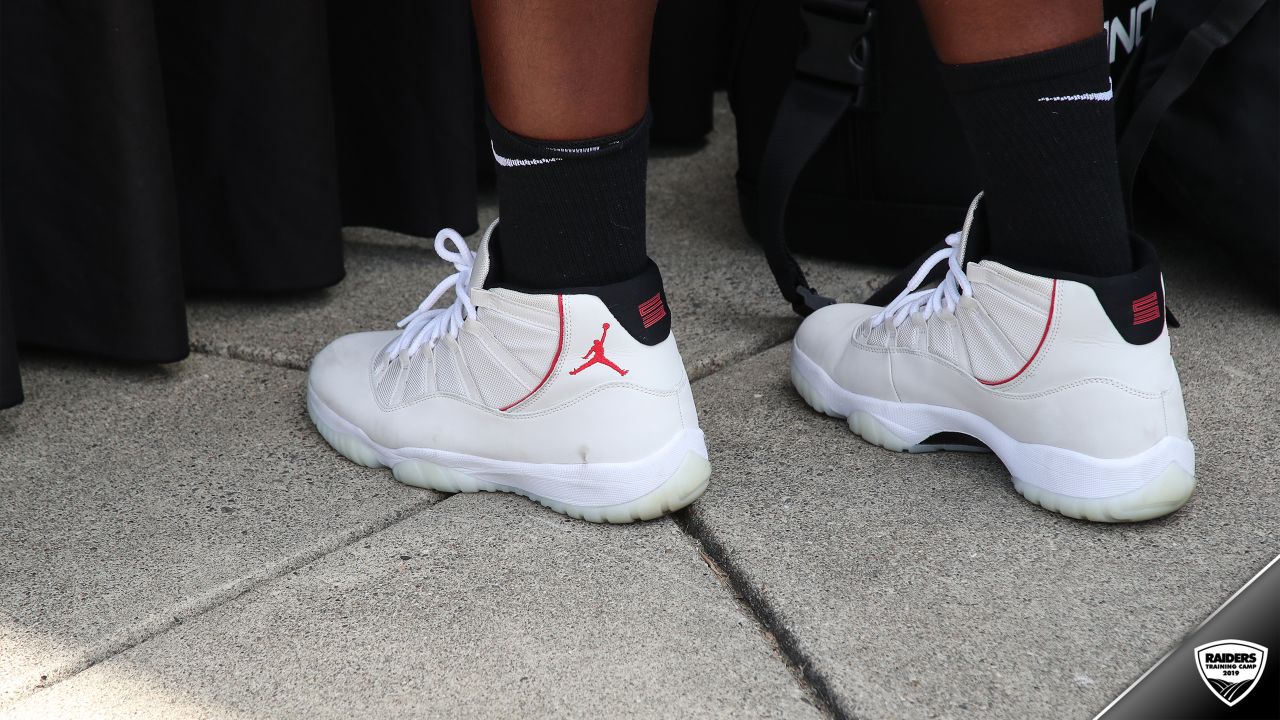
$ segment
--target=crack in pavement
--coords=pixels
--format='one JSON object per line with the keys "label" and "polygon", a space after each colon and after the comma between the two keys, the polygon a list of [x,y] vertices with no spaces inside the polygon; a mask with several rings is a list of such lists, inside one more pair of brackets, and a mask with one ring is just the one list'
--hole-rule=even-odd
{"label": "crack in pavement", "polygon": [[746,578],[729,557],[711,530],[687,508],[670,515],[690,539],[699,545],[704,558],[712,568],[714,574],[721,578],[749,612],[768,641],[776,647],[784,661],[817,709],[827,716],[839,720],[852,720],[856,717],[839,705],[826,678],[814,668],[813,663],[799,648],[796,637],[782,622],[777,612]]}

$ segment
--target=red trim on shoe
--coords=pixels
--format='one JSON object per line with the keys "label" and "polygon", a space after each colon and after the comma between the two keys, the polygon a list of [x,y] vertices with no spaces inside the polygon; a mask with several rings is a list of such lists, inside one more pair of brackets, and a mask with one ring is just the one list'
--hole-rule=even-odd
{"label": "red trim on shoe", "polygon": [[1045,327],[1041,338],[1035,350],[1031,356],[1022,367],[1013,375],[1003,380],[991,381],[976,378],[983,384],[989,386],[1001,385],[1009,382],[1020,376],[1032,363],[1037,356],[1044,344],[1048,336],[1053,318],[1056,299],[1056,286],[1057,280],[1054,278],[1051,293],[1049,312]]}
{"label": "red trim on shoe", "polygon": [[648,328],[655,324],[664,318],[667,314],[660,292],[651,298],[638,306],[638,310],[641,317],[643,327]]}
{"label": "red trim on shoe", "polygon": [[1153,292],[1132,302],[1133,318],[1133,325],[1135,326],[1147,323],[1156,320],[1160,318],[1160,311],[1157,292]]}
{"label": "red trim on shoe", "polygon": [[552,374],[556,366],[563,347],[564,320],[563,299],[563,295],[557,295],[557,301],[559,320],[559,331],[556,350],[549,367],[546,373],[538,384],[530,392],[520,399],[499,409],[504,412],[525,401],[535,393],[545,384]]}

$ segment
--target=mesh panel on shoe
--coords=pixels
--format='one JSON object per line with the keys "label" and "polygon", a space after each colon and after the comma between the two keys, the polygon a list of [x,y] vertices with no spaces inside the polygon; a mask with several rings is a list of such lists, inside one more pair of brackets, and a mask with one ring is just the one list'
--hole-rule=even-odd
{"label": "mesh panel on shoe", "polygon": [[505,310],[506,304],[503,309],[488,307],[481,311],[484,326],[498,343],[518,362],[523,370],[540,378],[546,371],[553,358],[557,344],[559,331],[559,317],[549,318],[556,323],[553,328],[534,324],[507,314]]}
{"label": "mesh panel on shoe", "polygon": [[889,344],[889,330],[893,324],[889,319],[885,322],[876,327],[869,329],[864,341],[868,345],[874,347],[887,347]]}
{"label": "mesh panel on shoe", "polygon": [[928,323],[927,340],[928,350],[935,355],[945,359],[972,373],[968,356],[963,347],[963,340],[960,335],[961,331],[956,322],[952,321],[945,321],[939,317],[935,317]]}
{"label": "mesh panel on shoe", "polygon": [[927,343],[927,325],[913,318],[905,321],[896,331],[895,346],[914,350],[925,350]]}
{"label": "mesh panel on shoe", "polygon": [[447,351],[442,346],[435,354],[435,360],[433,364],[435,371],[435,387],[440,392],[462,397],[469,398],[466,386],[462,379],[455,352]]}
{"label": "mesh panel on shoe", "polygon": [[463,330],[457,337],[467,368],[470,372],[483,401],[486,405],[496,408],[505,406],[525,396],[533,386],[526,385],[514,375],[513,370],[502,365],[484,343],[471,333]]}
{"label": "mesh panel on shoe", "polygon": [[412,403],[425,397],[431,390],[429,379],[432,373],[433,356],[447,354],[443,352],[437,353],[423,347],[419,352],[415,354],[406,370],[406,377],[404,383],[404,389],[403,402]]}
{"label": "mesh panel on shoe", "polygon": [[870,322],[864,321],[856,326],[854,331],[853,338],[860,342],[866,342],[870,331]]}
{"label": "mesh panel on shoe", "polygon": [[398,359],[393,359],[388,363],[388,355],[381,353],[374,359],[373,380],[377,402],[382,408],[388,409],[420,400],[432,391],[431,378],[434,352],[429,348],[424,346],[410,358],[408,364],[403,367]]}
{"label": "mesh panel on shoe", "polygon": [[496,307],[503,313],[536,326],[558,329],[559,315],[557,295],[534,295],[517,293],[503,288],[497,288],[489,291],[494,301],[488,305],[491,309]]}
{"label": "mesh panel on shoe", "polygon": [[376,395],[380,406],[387,407],[392,403],[398,386],[401,373],[400,363],[396,361],[388,362],[385,353],[379,353],[375,360],[374,376],[373,376]]}
{"label": "mesh panel on shoe", "polygon": [[994,326],[992,320],[983,313],[981,306],[976,302],[967,302],[956,313],[975,377],[986,380],[1001,380],[1008,377],[1017,371],[1025,361],[1026,357],[1020,355],[1007,339]]}
{"label": "mesh panel on shoe", "polygon": [[1019,272],[991,262],[981,263],[988,274],[987,283],[1003,293],[1027,306],[1047,315],[1053,289],[1053,281],[1048,278],[1034,276]]}
{"label": "mesh panel on shoe", "polygon": [[974,295],[987,314],[1010,341],[1024,360],[1032,354],[1040,343],[1048,316],[1047,310],[1040,312],[1005,294],[1000,289],[984,284],[974,284]]}

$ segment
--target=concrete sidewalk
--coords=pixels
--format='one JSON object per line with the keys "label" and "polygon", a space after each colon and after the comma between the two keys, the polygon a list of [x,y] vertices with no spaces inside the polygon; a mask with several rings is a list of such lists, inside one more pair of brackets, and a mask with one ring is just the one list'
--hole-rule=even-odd
{"label": "concrete sidewalk", "polygon": [[[1280,551],[1279,318],[1222,260],[1177,250],[1166,251],[1168,296],[1184,326],[1172,335],[1198,455],[1199,488],[1187,508],[1163,520],[1128,526],[1089,525],[1047,512],[1020,499],[994,457],[962,454],[900,455],[872,447],[801,402],[786,379],[787,343],[797,324],[737,218],[731,117],[721,102],[713,141],[695,153],[656,156],[651,165],[650,229],[711,452],[713,485],[693,508],[668,519],[618,528],[565,519],[517,496],[435,494],[400,485],[385,471],[363,469],[335,455],[310,425],[304,409],[305,366],[336,334],[391,325],[410,310],[445,269],[426,240],[361,229],[348,231],[348,279],[330,291],[271,301],[200,300],[189,309],[194,356],[174,367],[136,368],[36,354],[24,359],[27,404],[0,414],[0,570],[0,717],[739,717],[978,718],[1091,717]],[[815,285],[846,300],[865,296],[889,271],[809,260]]]}

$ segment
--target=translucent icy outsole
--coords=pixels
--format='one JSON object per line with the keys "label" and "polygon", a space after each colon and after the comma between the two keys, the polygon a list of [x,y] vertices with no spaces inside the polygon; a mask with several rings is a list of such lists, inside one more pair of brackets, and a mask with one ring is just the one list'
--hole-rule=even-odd
{"label": "translucent icy outsole", "polygon": [[[1100,522],[1133,522],[1153,519],[1174,512],[1187,502],[1195,486],[1195,476],[1171,461],[1157,474],[1140,487],[1127,493],[1098,498],[1076,497],[1055,492],[1013,476],[1014,489],[1026,499],[1046,509],[1072,518]],[[845,419],[852,432],[874,445],[897,452],[930,452],[951,447],[909,443],[887,428],[881,420],[869,412],[857,410],[844,414],[836,407],[839,403],[809,377],[814,371],[804,371],[802,363],[812,363],[802,356],[799,363],[793,357],[791,379],[800,396],[813,409],[833,417]]]}
{"label": "translucent icy outsole", "polygon": [[[524,496],[562,514],[594,523],[628,523],[653,519],[687,506],[703,494],[709,483],[710,465],[707,459],[695,453],[688,453],[674,473],[647,494],[627,502],[604,506],[585,506],[564,502],[515,487],[482,480],[455,469],[426,460],[411,458],[390,462],[393,477],[407,485],[449,493],[508,492]],[[311,419],[328,444],[349,460],[365,467],[375,468],[388,467],[377,450],[362,438],[337,428],[325,420],[313,398],[309,397],[308,408]]]}

